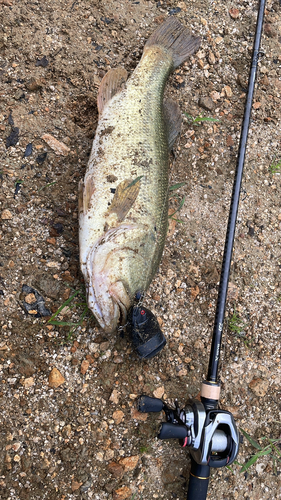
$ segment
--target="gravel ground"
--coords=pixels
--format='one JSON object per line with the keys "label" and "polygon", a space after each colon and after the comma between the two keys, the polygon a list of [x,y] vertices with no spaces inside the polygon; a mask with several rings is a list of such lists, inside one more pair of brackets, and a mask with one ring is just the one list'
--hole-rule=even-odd
{"label": "gravel ground", "polygon": [[[164,415],[139,415],[135,399],[141,394],[155,395],[171,402],[177,397],[182,406],[188,398],[197,396],[206,373],[223,248],[257,13],[257,2],[245,1],[127,1],[82,0],[72,1],[0,0],[1,23],[0,42],[0,156],[0,219],[0,309],[1,443],[0,477],[1,499],[54,499],[135,500],[156,498],[184,500],[186,494],[190,463],[188,454],[176,442],[156,440],[158,426]],[[172,220],[161,265],[144,302],[158,317],[168,344],[159,356],[146,363],[138,360],[125,333],[105,336],[88,312],[83,318],[84,285],[78,262],[77,184],[84,175],[97,122],[96,96],[100,80],[109,68],[121,65],[132,73],[140,57],[145,40],[168,15],[175,15],[203,38],[201,50],[171,76],[166,90],[190,117],[185,117],[175,162],[171,160],[171,185],[186,182],[171,200],[172,211],[185,196],[184,205],[176,215],[178,222]],[[223,352],[221,407],[232,411],[238,425],[265,447],[271,439],[280,440],[280,332],[281,262],[280,245],[281,213],[280,199],[281,135],[280,129],[281,59],[280,4],[275,0],[268,0],[262,42],[263,57],[259,66],[231,274]],[[241,467],[257,450],[244,438],[237,463],[230,469],[212,470],[208,499],[281,499],[281,468],[270,453],[262,456],[242,474]],[[48,324],[48,317],[77,292],[56,318],[61,322],[81,323],[69,336],[70,326]],[[202,115],[219,121],[192,121]],[[275,455],[281,452],[277,442]]]}

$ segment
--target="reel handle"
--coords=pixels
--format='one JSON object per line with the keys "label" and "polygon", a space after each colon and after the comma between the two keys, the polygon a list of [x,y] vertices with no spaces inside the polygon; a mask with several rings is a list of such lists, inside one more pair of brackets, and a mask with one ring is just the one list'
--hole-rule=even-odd
{"label": "reel handle", "polygon": [[196,463],[192,456],[191,458],[191,467],[190,474],[189,483],[188,487],[187,500],[206,500],[209,481],[210,473],[210,467],[207,465],[201,465]]}
{"label": "reel handle", "polygon": [[145,413],[156,412],[161,412],[164,407],[165,406],[162,400],[157,398],[153,398],[145,395],[143,395],[139,397],[138,404],[138,410],[141,412]]}

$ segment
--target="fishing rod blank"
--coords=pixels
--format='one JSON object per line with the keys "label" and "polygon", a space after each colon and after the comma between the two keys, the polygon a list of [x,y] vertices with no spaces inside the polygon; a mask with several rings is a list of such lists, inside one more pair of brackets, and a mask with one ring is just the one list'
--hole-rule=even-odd
{"label": "fishing rod blank", "polygon": [[144,395],[139,398],[138,409],[142,412],[157,412],[164,410],[167,422],[162,423],[158,437],[159,439],[178,438],[183,446],[189,448],[191,455],[191,469],[188,489],[187,500],[206,500],[211,467],[218,468],[231,464],[237,456],[239,447],[239,435],[232,414],[224,410],[217,409],[220,391],[218,380],[218,372],[223,325],[235,231],[247,141],[257,67],[265,6],[265,0],[260,0],[248,88],[239,146],[236,170],[231,201],[224,251],[217,303],[207,379],[201,386],[201,402],[195,399],[189,400],[184,408],[180,409],[176,400],[174,409],[170,408],[159,399],[149,397]]}
{"label": "fishing rod blank", "polygon": [[223,327],[225,312],[225,308],[230,270],[236,223],[239,201],[245,157],[252,105],[259,53],[265,6],[265,0],[260,0],[260,4],[258,14],[250,74],[248,84],[248,89],[245,107],[239,146],[237,164],[231,202],[225,243],[220,282],[219,287],[212,342],[207,378],[209,382],[217,383],[218,379],[218,367]]}

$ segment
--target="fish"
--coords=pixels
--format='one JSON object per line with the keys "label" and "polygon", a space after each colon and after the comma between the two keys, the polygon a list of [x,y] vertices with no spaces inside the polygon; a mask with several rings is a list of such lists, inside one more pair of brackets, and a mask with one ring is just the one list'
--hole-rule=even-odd
{"label": "fish", "polygon": [[112,68],[103,78],[100,84],[97,99],[99,117],[91,152],[84,179],[79,184],[79,238],[80,266],[84,277],[87,294],[88,307],[92,311],[100,326],[107,333],[112,333],[126,323],[127,315],[137,294],[142,294],[147,290],[158,268],[164,247],[168,223],[168,191],[169,155],[181,126],[181,111],[173,100],[163,98],[166,81],[171,72],[200,47],[200,37],[194,35],[175,17],[171,16],[155,30],[145,44],[141,59],[129,79],[124,68]]}

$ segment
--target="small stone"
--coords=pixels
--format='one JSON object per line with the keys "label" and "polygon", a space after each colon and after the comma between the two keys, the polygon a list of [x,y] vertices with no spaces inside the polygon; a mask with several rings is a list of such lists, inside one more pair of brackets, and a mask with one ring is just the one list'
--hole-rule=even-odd
{"label": "small stone", "polygon": [[109,400],[115,404],[118,404],[119,400],[119,396],[120,394],[115,388],[112,392],[111,396],[110,396]]}
{"label": "small stone", "polygon": [[208,55],[208,60],[209,64],[214,65],[216,61],[216,59],[213,53],[210,51]]}
{"label": "small stone", "polygon": [[262,105],[262,103],[260,102],[257,102],[253,103],[253,108],[255,109],[259,109]]}
{"label": "small stone", "polygon": [[264,75],[262,79],[260,81],[261,84],[265,86],[268,86],[269,84],[269,80],[267,76],[268,75]]}
{"label": "small stone", "polygon": [[98,452],[96,455],[96,459],[101,462],[104,460],[104,453],[102,452]]}
{"label": "small stone", "polygon": [[129,487],[125,486],[124,486],[118,489],[113,492],[113,500],[125,500],[132,497],[132,491]]}
{"label": "small stone", "polygon": [[200,107],[206,110],[211,111],[214,109],[214,104],[213,100],[209,97],[200,97],[198,103],[199,107]]}
{"label": "small stone", "polygon": [[238,287],[233,283],[229,282],[228,286],[227,299],[228,300],[236,301],[238,299],[239,291]]}
{"label": "small stone", "polygon": [[125,472],[134,470],[136,467],[139,461],[139,457],[140,456],[137,455],[133,456],[125,457],[119,460],[119,463],[125,468]]}
{"label": "small stone", "polygon": [[82,375],[84,375],[87,371],[89,367],[90,363],[88,360],[84,359],[82,362],[80,370]]}
{"label": "small stone", "polygon": [[33,377],[30,377],[25,379],[24,380],[22,385],[26,388],[24,389],[27,389],[33,386],[35,382]]}
{"label": "small stone", "polygon": [[72,480],[71,487],[72,492],[77,491],[83,483],[82,482],[78,482],[74,480]]}
{"label": "small stone", "polygon": [[13,444],[12,447],[13,451],[17,452],[20,448],[21,447],[21,443],[19,442],[17,442]]}
{"label": "small stone", "polygon": [[199,289],[198,285],[195,285],[195,287],[192,287],[191,290],[191,302],[193,302],[199,294],[200,293],[200,289]]}
{"label": "small stone", "polygon": [[57,140],[56,138],[49,134],[45,134],[41,137],[58,155],[66,156],[69,154],[70,150],[65,144]]}
{"label": "small stone", "polygon": [[104,456],[104,460],[107,461],[112,460],[114,457],[114,450],[110,449],[108,449],[107,451],[106,449]]}
{"label": "small stone", "polygon": [[12,218],[12,213],[7,209],[6,209],[2,211],[1,215],[1,219],[4,220],[11,220]]}
{"label": "small stone", "polygon": [[26,84],[26,86],[29,91],[33,91],[38,90],[43,87],[43,83],[45,83],[46,82],[42,79],[35,79],[33,76]]}
{"label": "small stone", "polygon": [[120,424],[124,417],[124,415],[123,411],[120,410],[116,410],[113,414],[112,416],[114,420],[117,425]]}
{"label": "small stone", "polygon": [[18,463],[19,461],[20,463],[21,457],[20,456],[16,454],[15,456],[14,454],[13,460]]}
{"label": "small stone", "polygon": [[234,145],[234,143],[233,139],[231,135],[228,135],[226,139],[226,144],[229,148],[230,147]]}
{"label": "small stone", "polygon": [[182,377],[187,376],[187,370],[184,368],[183,368],[178,372],[175,374],[179,377]]}
{"label": "small stone", "polygon": [[165,391],[164,386],[162,386],[154,390],[153,394],[155,398],[162,398],[163,395]]}
{"label": "small stone", "polygon": [[224,90],[225,94],[229,99],[233,94],[231,87],[227,85],[228,86],[225,86],[223,90]]}
{"label": "small stone", "polygon": [[53,268],[60,268],[61,264],[59,262],[51,261],[46,264],[48,266],[46,267]]}
{"label": "small stone", "polygon": [[131,415],[133,419],[140,421],[146,421],[148,416],[148,414],[146,413],[139,412],[136,408],[132,408],[131,411]]}
{"label": "small stone", "polygon": [[31,309],[33,310],[29,310],[28,313],[28,314],[32,315],[36,315],[38,313],[37,309]]}
{"label": "small stone", "polygon": [[26,295],[25,299],[24,299],[27,304],[32,304],[37,302],[35,295],[32,293],[28,293],[30,294]]}
{"label": "small stone", "polygon": [[215,43],[217,44],[219,44],[223,41],[223,37],[219,36],[215,39]]}
{"label": "small stone", "polygon": [[276,31],[272,25],[273,24],[267,23],[264,26],[264,32],[267,36],[271,38],[275,38],[277,36],[277,32]]}
{"label": "small stone", "polygon": [[236,8],[232,8],[230,9],[229,10],[229,14],[232,19],[237,19],[239,17],[240,13],[238,9]]}
{"label": "small stone", "polygon": [[49,375],[48,382],[49,380],[49,386],[55,388],[59,387],[61,385],[65,382],[65,378],[62,375],[57,368],[53,368]]}
{"label": "small stone", "polygon": [[121,464],[114,462],[112,462],[108,464],[107,469],[115,478],[119,478],[120,479],[123,477],[124,473],[124,469]]}
{"label": "small stone", "polygon": [[262,397],[266,395],[269,385],[269,381],[264,379],[259,378],[255,378],[250,382],[249,386],[252,391],[259,397]]}

